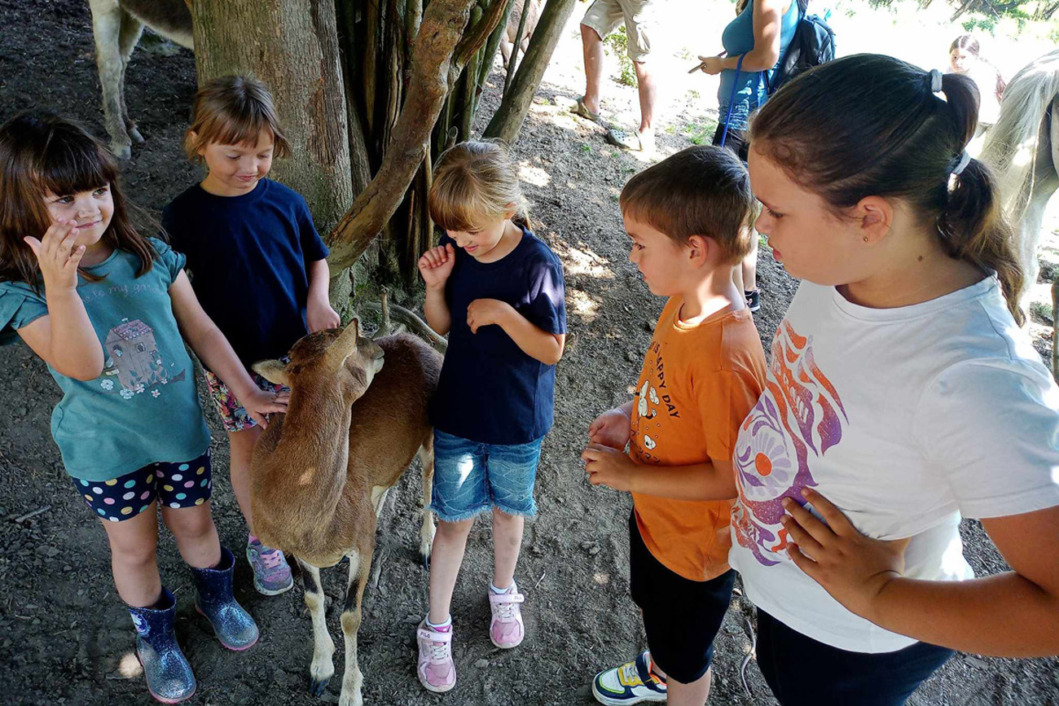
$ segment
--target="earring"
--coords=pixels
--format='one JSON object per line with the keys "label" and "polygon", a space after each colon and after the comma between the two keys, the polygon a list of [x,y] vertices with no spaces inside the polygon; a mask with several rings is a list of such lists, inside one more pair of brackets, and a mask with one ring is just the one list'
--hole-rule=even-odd
{"label": "earring", "polygon": [[868,242],[869,240],[870,239],[866,236],[864,236],[863,239],[864,242]]}

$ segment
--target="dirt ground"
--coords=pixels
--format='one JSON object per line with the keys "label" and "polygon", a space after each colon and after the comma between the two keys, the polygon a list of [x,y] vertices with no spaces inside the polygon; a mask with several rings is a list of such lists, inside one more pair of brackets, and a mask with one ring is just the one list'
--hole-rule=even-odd
{"label": "dirt ground", "polygon": [[[458,687],[444,698],[425,693],[416,680],[414,628],[426,609],[427,575],[417,562],[418,474],[407,473],[382,518],[375,561],[382,566],[377,584],[367,589],[359,652],[369,704],[590,704],[589,680],[597,670],[626,660],[645,644],[638,616],[628,596],[627,495],[588,486],[578,459],[588,424],[597,412],[628,399],[662,301],[651,296],[630,264],[616,200],[623,184],[644,162],[605,145],[599,127],[566,114],[581,86],[576,17],[564,37],[516,149],[538,230],[565,262],[570,331],[567,354],[559,365],[555,429],[547,438],[538,477],[539,518],[528,525],[517,579],[527,598],[523,611],[529,636],[519,649],[503,652],[489,644],[486,590],[491,562],[489,527],[479,523],[473,531],[454,599]],[[40,361],[21,345],[0,349],[0,598],[0,702],[26,704],[129,704],[149,701],[134,658],[131,623],[112,586],[104,535],[69,484],[47,426],[59,392]],[[236,594],[261,625],[262,641],[245,655],[224,651],[193,607],[192,579],[165,533],[158,552],[164,581],[178,595],[178,637],[200,681],[194,704],[314,704],[307,690],[312,631],[299,588],[274,599],[255,594],[245,561],[236,568]],[[23,108],[42,105],[80,118],[103,135],[87,3],[82,0],[0,0],[0,120]],[[128,71],[127,100],[147,139],[125,168],[127,191],[135,201],[155,212],[199,176],[182,157],[179,146],[195,84],[193,57],[164,47],[136,52]],[[915,694],[913,704],[1059,704],[1059,663],[1055,660],[1000,660],[960,654]],[[751,656],[752,606],[737,595],[718,639],[712,704],[773,704]],[[716,101],[688,92],[669,101],[659,144],[666,154],[712,133]],[[210,411],[216,465],[214,509],[223,543],[241,553],[246,531],[227,481],[227,451],[217,420]],[[768,341],[796,286],[763,250],[761,260],[762,311],[756,323]],[[969,557],[980,573],[1000,572],[1005,566],[975,522],[963,527]],[[325,588],[334,605],[341,605],[345,571],[325,572]],[[608,84],[607,106],[633,106],[634,90]],[[330,610],[329,625],[339,647],[335,663],[341,675],[342,655],[338,610]],[[499,76],[495,72],[483,112],[495,107]],[[323,700],[337,702],[339,679],[334,679]],[[746,658],[747,692],[739,671]]]}

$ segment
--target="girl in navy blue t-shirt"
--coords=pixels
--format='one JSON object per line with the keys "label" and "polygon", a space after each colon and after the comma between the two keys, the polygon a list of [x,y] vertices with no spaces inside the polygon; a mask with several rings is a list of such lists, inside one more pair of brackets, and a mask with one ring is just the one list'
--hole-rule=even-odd
{"label": "girl in navy blue t-shirt", "polygon": [[541,444],[553,421],[555,365],[564,351],[566,326],[562,269],[558,258],[528,230],[516,167],[503,147],[492,142],[464,142],[440,156],[428,200],[432,219],[446,231],[439,245],[424,254],[418,264],[426,285],[425,318],[439,334],[449,334],[449,344],[431,414],[434,425],[435,474],[431,507],[440,520],[433,546],[429,613],[418,629],[418,677],[431,692],[446,692],[455,686],[450,602],[474,516],[492,511],[495,569],[488,593],[492,612],[490,639],[498,648],[512,648],[521,643],[525,631],[518,604],[524,600],[513,580],[526,517],[536,513],[533,491]]}

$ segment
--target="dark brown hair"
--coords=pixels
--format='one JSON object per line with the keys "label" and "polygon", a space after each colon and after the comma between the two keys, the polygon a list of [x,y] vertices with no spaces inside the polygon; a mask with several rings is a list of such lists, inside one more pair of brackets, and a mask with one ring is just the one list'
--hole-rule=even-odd
{"label": "dark brown hair", "polygon": [[428,206],[432,220],[440,228],[450,231],[465,231],[482,227],[484,221],[501,218],[511,210],[515,211],[514,222],[529,228],[529,220],[518,177],[518,168],[504,145],[495,141],[462,141],[439,155],[433,174],[433,180],[428,196]]}
{"label": "dark brown hair", "polygon": [[1021,325],[1023,317],[1017,302],[1023,276],[1014,250],[1012,230],[1003,217],[994,178],[986,164],[972,158],[958,176],[953,173],[976,127],[979,96],[973,81],[962,74],[944,74],[939,95],[933,92],[931,74],[898,59],[880,55],[860,54],[829,62],[804,73],[775,94],[752,121],[750,135],[752,148],[769,157],[800,185],[822,197],[838,215],[868,196],[895,197],[907,203],[918,217],[921,226],[933,232],[950,255],[996,271],[1012,314]]}
{"label": "dark brown hair", "polygon": [[282,131],[271,95],[262,82],[249,77],[231,75],[210,80],[198,90],[194,98],[192,123],[184,138],[185,153],[193,161],[200,161],[199,150],[212,143],[231,145],[244,144],[255,145],[262,131],[268,131],[274,139],[273,155],[282,159],[290,154],[291,148]]}
{"label": "dark brown hair", "polygon": [[[117,162],[107,149],[78,124],[50,113],[27,111],[14,116],[0,127],[0,279],[24,282],[38,288],[41,284],[38,260],[23,238],[27,236],[41,237],[53,223],[45,203],[45,191],[58,195],[69,195],[109,185],[114,207],[112,219],[101,240],[114,248],[130,252],[138,257],[140,264],[136,277],[142,276],[151,269],[156,253],[147,240],[130,223],[129,208],[121,187]],[[85,279],[96,279],[82,272]]]}
{"label": "dark brown hair", "polygon": [[680,245],[686,246],[692,235],[710,237],[719,245],[726,263],[733,264],[743,258],[751,249],[753,235],[751,227],[755,202],[746,168],[731,150],[712,146],[698,146],[688,148],[637,174],[630,179],[621,193],[620,204],[623,213],[658,230]]}

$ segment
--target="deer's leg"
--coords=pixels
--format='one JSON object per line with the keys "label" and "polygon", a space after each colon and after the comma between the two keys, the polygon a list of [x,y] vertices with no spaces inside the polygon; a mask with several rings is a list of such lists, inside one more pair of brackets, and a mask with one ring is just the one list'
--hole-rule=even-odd
{"label": "deer's leg", "polygon": [[339,706],[363,706],[362,692],[363,676],[359,668],[357,657],[357,634],[362,621],[362,596],[369,577],[374,546],[374,530],[371,531],[369,547],[363,553],[355,549],[348,555],[350,567],[349,578],[341,621],[345,642],[345,669]]}
{"label": "deer's leg", "polygon": [[312,621],[314,642],[313,656],[310,668],[311,690],[314,695],[319,697],[323,694],[334,671],[332,659],[335,647],[326,627],[325,600],[320,577],[320,570],[299,559],[298,563],[302,571],[302,576],[305,602],[310,612]]}
{"label": "deer's leg", "polygon": [[116,0],[90,0],[97,66],[103,97],[104,125],[110,138],[110,149],[118,158],[125,159],[131,158],[131,140],[126,128],[122,112],[123,108],[122,84],[123,62],[120,47],[120,35],[123,11]]}
{"label": "deer's leg", "polygon": [[433,515],[430,509],[434,469],[433,436],[431,435],[418,452],[422,467],[423,507],[423,516],[420,534],[421,541],[420,546],[420,554],[425,567],[429,569],[429,565],[433,540],[435,533],[435,527]]}
{"label": "deer's leg", "polygon": [[144,24],[126,11],[122,9],[121,14],[119,38],[119,48],[121,56],[121,66],[119,84],[119,93],[121,113],[125,126],[131,140],[137,143],[143,143],[144,139],[138,131],[135,121],[131,119],[126,103],[125,90],[125,73],[132,54],[143,32]]}

